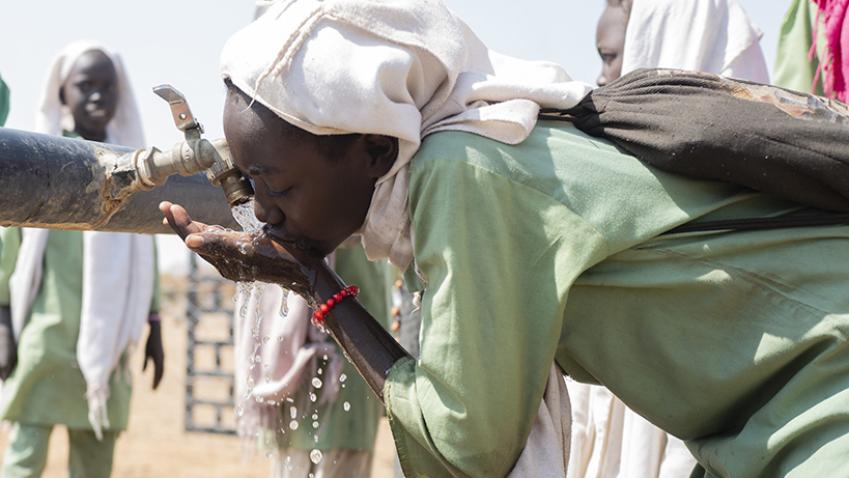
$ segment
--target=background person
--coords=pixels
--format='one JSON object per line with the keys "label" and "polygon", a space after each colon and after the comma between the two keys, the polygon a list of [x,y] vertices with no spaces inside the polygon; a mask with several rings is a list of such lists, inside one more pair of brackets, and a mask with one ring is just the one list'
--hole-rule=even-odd
{"label": "background person", "polygon": [[[0,304],[10,310],[17,349],[17,365],[3,384],[0,417],[12,423],[2,470],[3,478],[40,476],[46,463],[49,437],[55,424],[67,427],[70,445],[69,471],[70,477],[108,477],[111,473],[115,441],[128,422],[131,387],[127,352],[138,340],[146,322],[149,326],[144,365],[153,362],[155,389],[164,371],[153,238],[134,234],[36,229],[3,229],[2,234],[2,276]],[[37,129],[42,132],[137,147],[144,145],[138,112],[121,59],[100,45],[82,42],[68,45],[52,63],[39,109]]]}

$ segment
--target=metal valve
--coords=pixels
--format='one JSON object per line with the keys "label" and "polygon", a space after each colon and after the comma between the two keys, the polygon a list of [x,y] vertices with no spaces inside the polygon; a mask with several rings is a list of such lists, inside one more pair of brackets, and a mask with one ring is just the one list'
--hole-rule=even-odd
{"label": "metal valve", "polygon": [[153,88],[153,92],[158,96],[168,102],[176,127],[185,134],[187,140],[196,140],[200,138],[204,131],[200,122],[196,120],[192,112],[184,95],[171,85],[167,84],[163,84]]}
{"label": "metal valve", "polygon": [[184,95],[172,86],[165,84],[153,88],[154,93],[168,102],[175,125],[185,135],[185,141],[176,145],[169,153],[163,154],[154,149],[151,153],[141,160],[142,164],[140,169],[144,171],[147,182],[155,184],[173,174],[190,175],[199,172],[205,172],[211,183],[223,188],[229,204],[233,206],[250,200],[254,190],[232,161],[227,143],[224,139],[208,140],[201,137],[204,131],[202,125],[194,116]]}

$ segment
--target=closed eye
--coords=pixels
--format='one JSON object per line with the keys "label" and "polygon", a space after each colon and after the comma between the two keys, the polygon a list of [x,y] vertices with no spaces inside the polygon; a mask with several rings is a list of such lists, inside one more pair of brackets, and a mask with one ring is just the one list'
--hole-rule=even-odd
{"label": "closed eye", "polygon": [[608,64],[612,63],[616,59],[618,55],[614,53],[610,53],[602,52],[600,50],[599,55],[604,64]]}
{"label": "closed eye", "polygon": [[283,197],[289,194],[290,191],[292,190],[293,186],[289,186],[291,187],[285,188],[286,189],[279,191],[275,191],[270,189],[267,189],[267,194],[272,197]]}
{"label": "closed eye", "polygon": [[253,175],[249,175],[243,173],[244,177],[249,181],[254,190],[257,191],[258,183],[261,183],[264,193],[270,197],[285,197],[291,191],[294,186],[290,186],[282,190],[273,190],[268,184],[268,182],[261,178],[259,180]]}

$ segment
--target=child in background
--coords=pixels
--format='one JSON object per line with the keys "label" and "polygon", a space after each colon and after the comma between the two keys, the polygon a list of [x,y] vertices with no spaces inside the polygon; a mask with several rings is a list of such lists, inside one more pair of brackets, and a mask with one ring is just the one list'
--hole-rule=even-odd
{"label": "child in background", "polygon": [[[49,438],[54,425],[64,425],[69,430],[69,477],[102,478],[110,476],[115,442],[121,431],[127,428],[131,388],[127,353],[138,340],[146,322],[149,326],[144,366],[153,361],[155,389],[163,376],[164,360],[158,311],[158,286],[153,237],[132,234],[35,229],[3,229],[0,238],[0,304],[10,316],[16,347],[5,350],[4,362],[17,364],[3,383],[0,417],[12,424],[2,470],[3,478],[40,477],[46,464]],[[103,47],[86,43],[74,43],[65,48],[53,63],[37,117],[37,129],[41,132],[135,147],[145,146],[138,111],[121,59]]]}

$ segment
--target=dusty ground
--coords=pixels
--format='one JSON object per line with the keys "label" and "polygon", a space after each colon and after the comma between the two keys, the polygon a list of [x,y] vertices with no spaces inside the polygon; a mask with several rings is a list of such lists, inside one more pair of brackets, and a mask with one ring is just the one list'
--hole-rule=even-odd
{"label": "dusty ground", "polygon": [[[163,290],[169,300],[163,311],[163,327],[167,361],[165,378],[157,391],[150,391],[151,371],[141,374],[142,351],[138,349],[133,360],[135,384],[129,430],[120,437],[116,449],[113,476],[117,478],[150,478],[157,477],[180,478],[267,477],[269,466],[267,457],[257,454],[247,457],[237,437],[184,432],[184,386],[186,363],[186,323],[183,317],[183,308],[178,290],[167,294],[170,285],[163,284]],[[389,478],[393,476],[394,447],[385,419],[379,433],[372,478]],[[46,478],[67,477],[67,436],[64,429],[58,428],[52,434]],[[5,450],[6,434],[4,430],[0,435],[0,450]]]}

